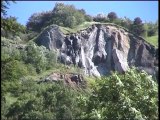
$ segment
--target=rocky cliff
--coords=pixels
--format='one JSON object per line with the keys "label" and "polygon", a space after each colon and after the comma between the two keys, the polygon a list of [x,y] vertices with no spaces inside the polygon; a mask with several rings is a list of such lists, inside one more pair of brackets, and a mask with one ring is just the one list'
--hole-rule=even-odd
{"label": "rocky cliff", "polygon": [[143,38],[136,36],[121,28],[113,25],[96,24],[91,26],[86,29],[73,34],[66,35],[61,32],[58,26],[53,25],[44,30],[36,40],[37,45],[42,45],[49,49],[57,52],[58,60],[65,64],[73,64],[78,66],[83,69],[85,74],[87,75],[100,76],[108,74],[112,71],[117,71],[121,73],[125,72],[129,67],[134,66],[141,70],[145,70],[148,73],[152,75],[157,76],[158,68],[158,50],[153,46],[146,42]]}

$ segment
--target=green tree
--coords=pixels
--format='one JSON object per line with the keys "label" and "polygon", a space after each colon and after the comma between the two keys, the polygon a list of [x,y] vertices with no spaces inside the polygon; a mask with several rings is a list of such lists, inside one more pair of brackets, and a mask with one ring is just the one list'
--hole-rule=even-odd
{"label": "green tree", "polygon": [[87,102],[87,110],[85,116],[86,119],[99,119],[103,120],[108,119],[123,119],[121,120],[129,119],[140,120],[138,119],[145,120],[158,119],[158,87],[156,82],[149,76],[144,72],[139,72],[134,69],[133,70],[129,70],[125,75],[121,75],[116,73],[114,73],[109,77],[105,77],[100,80],[97,80],[97,84],[95,88],[94,89],[92,94]]}
{"label": "green tree", "polygon": [[6,37],[10,36],[7,34],[12,34],[13,36],[18,35],[21,33],[25,33],[26,31],[26,30],[25,26],[24,26],[17,22],[17,18],[13,17],[9,16],[11,17],[2,18],[1,21],[1,27],[3,32],[1,33],[5,33],[1,35]]}
{"label": "green tree", "polygon": [[46,55],[47,61],[47,66],[46,64],[47,68],[48,69],[55,67],[57,63],[57,57],[55,52],[53,51],[47,51]]}
{"label": "green tree", "polygon": [[76,24],[76,20],[74,16],[68,16],[66,20],[65,21],[64,25],[66,26],[70,26],[68,27],[73,28]]}
{"label": "green tree", "polygon": [[110,21],[116,20],[118,17],[116,13],[115,12],[111,12],[107,14],[109,15],[107,16]]}
{"label": "green tree", "polygon": [[123,20],[122,18],[121,25],[129,30],[130,30],[131,26],[133,23],[133,21],[126,17],[125,16]]}
{"label": "green tree", "polygon": [[46,27],[44,26],[48,24],[47,23],[51,18],[52,20],[52,12],[50,11],[45,11],[47,12],[36,13],[32,14],[31,17],[30,16],[26,25],[27,29],[27,30],[39,32],[43,29],[42,28]]}
{"label": "green tree", "polygon": [[134,19],[132,26],[131,24],[131,31],[135,34],[139,36],[143,36],[143,35],[145,32],[146,31],[143,23],[142,22],[141,18],[137,17]]}
{"label": "green tree", "polygon": [[76,25],[78,25],[84,22],[85,21],[90,21],[91,19],[91,17],[86,14],[85,10],[81,9],[81,10],[76,9],[73,5],[66,5],[62,3],[56,3],[54,9],[51,11],[44,12],[40,13],[34,13],[29,19],[26,26],[27,26],[27,29],[30,30],[39,32],[40,31],[47,26],[54,24],[61,25],[59,26],[70,27],[72,28]]}
{"label": "green tree", "polygon": [[[2,36],[7,37],[11,36],[9,34],[15,35],[13,34],[16,34],[17,35],[22,32],[23,34],[25,31],[25,27],[17,22],[17,19],[15,17],[11,17],[10,15],[10,17],[6,17],[7,13],[8,6],[10,5],[10,2],[6,0],[2,0],[1,3],[1,14],[2,12],[1,17],[1,28]],[[11,1],[15,3],[15,1],[13,0]]]}
{"label": "green tree", "polygon": [[23,82],[22,85],[24,86],[22,91],[23,91],[15,103],[10,106],[7,114],[6,115],[7,118],[10,119],[33,120],[48,120],[71,119],[77,119],[78,115],[82,113],[81,112],[78,108],[77,99],[76,99],[79,95],[78,91],[76,91],[66,86],[62,83],[61,82],[56,84],[41,84],[37,85],[32,81],[27,81],[29,80],[25,81],[25,85]]}
{"label": "green tree", "polygon": [[93,20],[97,22],[105,22],[107,19],[106,15],[101,14],[97,14],[96,18],[95,16]]}
{"label": "green tree", "polygon": [[21,77],[26,75],[27,73],[27,69],[23,62],[18,61],[16,60],[8,59],[2,62],[2,66],[1,70],[2,69],[1,73],[2,77],[2,80],[8,80],[12,81],[13,80],[17,80]]}

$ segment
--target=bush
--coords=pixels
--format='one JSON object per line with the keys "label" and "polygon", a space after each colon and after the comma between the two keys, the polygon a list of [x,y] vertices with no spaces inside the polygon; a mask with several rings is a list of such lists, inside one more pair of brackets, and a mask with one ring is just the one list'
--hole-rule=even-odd
{"label": "bush", "polygon": [[64,23],[64,26],[67,26],[65,27],[70,26],[68,27],[73,28],[76,24],[76,20],[74,16],[68,16]]}
{"label": "bush", "polygon": [[98,14],[97,16],[92,19],[96,22],[103,22],[107,21],[107,17],[106,16],[102,14]]}
{"label": "bush", "polygon": [[133,24],[133,21],[126,17],[125,16],[121,23],[121,25],[129,30],[131,29],[131,25]]}
{"label": "bush", "polygon": [[56,67],[57,63],[57,57],[54,51],[48,51],[46,54],[47,62],[46,66],[47,68],[45,69],[50,69],[54,67]]}
{"label": "bush", "polygon": [[89,22],[93,21],[93,17],[89,15],[85,15],[85,20]]}
{"label": "bush", "polygon": [[1,74],[2,72],[2,80],[6,80],[11,81],[17,80],[23,76],[27,75],[28,71],[27,72],[27,68],[24,63],[16,60],[11,60],[11,62],[9,58],[8,60],[4,61],[3,60],[2,70]]}
{"label": "bush", "polygon": [[[38,46],[33,42],[29,42],[25,49],[21,52],[22,56],[22,60],[27,64],[29,64],[33,66],[36,70],[37,73],[40,73],[48,69],[55,67],[57,60],[56,55],[54,51],[51,51],[47,49],[43,46]],[[32,67],[31,69],[34,71]]]}
{"label": "bush", "polygon": [[24,52],[23,58],[25,62],[25,63],[30,64],[32,64],[36,69],[37,73],[41,73],[42,71],[46,69],[47,60],[45,56],[46,48],[42,46],[40,46],[40,47],[36,45],[32,42],[30,42],[26,48]]}

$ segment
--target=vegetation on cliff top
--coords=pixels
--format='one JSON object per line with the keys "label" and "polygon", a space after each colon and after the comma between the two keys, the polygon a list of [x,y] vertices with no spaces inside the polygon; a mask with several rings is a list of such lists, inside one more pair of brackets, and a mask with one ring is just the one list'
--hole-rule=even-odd
{"label": "vegetation on cliff top", "polygon": [[20,35],[23,40],[27,41],[34,38],[36,36],[48,26],[52,25],[53,24],[59,25],[61,29],[64,33],[74,33],[78,31],[86,28],[90,25],[96,23],[105,24],[113,23],[116,25],[122,26],[125,30],[126,29],[135,34],[143,37],[154,46],[158,43],[158,39],[155,39],[158,37],[151,37],[158,35],[158,22],[154,23],[148,22],[150,23],[143,23],[140,17],[136,17],[133,21],[126,17],[122,18],[119,18],[117,14],[115,12],[111,12],[107,15],[99,14],[96,16],[91,16],[86,13],[84,9],[77,9],[72,5],[66,5],[62,3],[56,3],[55,8],[54,6],[53,10],[39,13],[34,13],[28,20],[26,27],[18,23],[15,17],[2,17],[1,23],[2,25],[2,32],[4,37],[12,38],[16,35]]}

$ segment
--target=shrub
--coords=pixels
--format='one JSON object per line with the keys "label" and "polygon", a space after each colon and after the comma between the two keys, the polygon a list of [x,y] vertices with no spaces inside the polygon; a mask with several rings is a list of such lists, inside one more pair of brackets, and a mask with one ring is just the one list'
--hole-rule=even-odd
{"label": "shrub", "polygon": [[28,64],[32,64],[36,69],[37,73],[39,73],[46,69],[46,63],[47,63],[45,55],[46,49],[45,47],[41,46],[40,47],[36,45],[32,42],[30,42],[26,48],[25,54],[22,56],[25,58],[23,58],[26,63]]}
{"label": "shrub", "polygon": [[4,61],[2,67],[2,73],[1,71],[2,75],[2,80],[7,80],[12,81],[17,80],[23,76],[27,75],[27,67],[23,64],[25,63],[15,60],[11,60],[11,62],[9,58],[8,60]]}
{"label": "shrub", "polygon": [[105,15],[101,14],[97,14],[97,16],[92,19],[96,22],[103,22],[107,21],[107,17]]}

